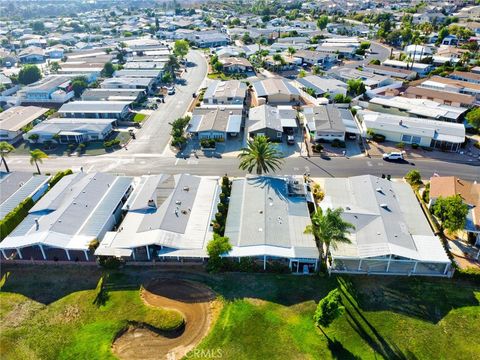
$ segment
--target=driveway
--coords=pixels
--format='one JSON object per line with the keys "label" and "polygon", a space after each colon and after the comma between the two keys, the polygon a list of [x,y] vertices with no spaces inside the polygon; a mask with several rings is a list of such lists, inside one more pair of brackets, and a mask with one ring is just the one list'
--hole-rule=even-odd
{"label": "driveway", "polygon": [[202,52],[192,49],[186,57],[190,65],[187,72],[184,72],[181,78],[177,80],[176,89],[176,93],[170,96],[166,96],[165,103],[159,103],[157,111],[154,111],[136,134],[136,140],[131,141],[128,147],[128,152],[138,154],[162,154],[169,143],[171,126],[168,124],[185,114],[192,99],[192,94],[197,91],[202,85],[205,79],[207,72],[207,64]]}

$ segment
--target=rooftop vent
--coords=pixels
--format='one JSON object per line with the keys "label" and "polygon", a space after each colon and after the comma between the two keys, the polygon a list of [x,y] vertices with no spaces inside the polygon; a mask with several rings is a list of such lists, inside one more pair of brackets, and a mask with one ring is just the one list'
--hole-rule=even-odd
{"label": "rooftop vent", "polygon": [[175,203],[177,205],[181,205],[181,201],[180,200],[176,200]]}
{"label": "rooftop vent", "polygon": [[149,199],[147,205],[150,207],[156,207],[155,201],[153,199]]}
{"label": "rooftop vent", "polygon": [[183,191],[189,191],[189,186],[184,186],[183,189]]}
{"label": "rooftop vent", "polygon": [[388,209],[388,204],[383,203],[379,205],[381,206],[381,207],[385,209]]}

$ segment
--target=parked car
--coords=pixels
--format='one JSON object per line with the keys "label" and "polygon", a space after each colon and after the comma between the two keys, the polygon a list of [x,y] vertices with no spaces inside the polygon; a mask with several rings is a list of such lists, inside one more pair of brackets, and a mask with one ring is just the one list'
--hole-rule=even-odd
{"label": "parked car", "polygon": [[294,145],[295,143],[295,137],[292,135],[288,135],[287,138],[287,144],[290,145]]}
{"label": "parked car", "polygon": [[172,85],[172,87],[168,87],[167,90],[167,94],[170,95],[174,95],[175,93],[175,89]]}
{"label": "parked car", "polygon": [[391,153],[387,153],[383,154],[383,159],[386,160],[393,161],[397,161],[404,160],[404,158],[403,153],[399,152],[389,152]]}

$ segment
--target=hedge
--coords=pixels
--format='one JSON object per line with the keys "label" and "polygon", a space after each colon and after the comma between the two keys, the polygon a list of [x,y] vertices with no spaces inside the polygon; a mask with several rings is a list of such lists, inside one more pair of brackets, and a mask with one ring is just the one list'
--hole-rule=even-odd
{"label": "hedge", "polygon": [[57,172],[49,181],[49,185],[50,189],[52,187],[61,180],[64,176],[72,174],[74,172],[70,169],[68,169],[66,170]]}
{"label": "hedge", "polygon": [[0,221],[0,240],[2,240],[10,234],[24,219],[28,214],[29,210],[34,206],[34,202],[31,197],[28,197],[18,205],[1,220]]}

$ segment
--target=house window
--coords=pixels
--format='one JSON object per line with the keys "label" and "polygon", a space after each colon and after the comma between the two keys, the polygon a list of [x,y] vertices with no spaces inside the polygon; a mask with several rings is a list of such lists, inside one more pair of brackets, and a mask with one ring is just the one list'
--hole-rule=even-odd
{"label": "house window", "polygon": [[414,144],[420,144],[421,140],[421,137],[417,136],[412,136],[412,138],[411,143]]}
{"label": "house window", "polygon": [[283,133],[281,132],[277,132],[277,138],[281,138],[283,135]]}
{"label": "house window", "polygon": [[452,105],[452,102],[447,100],[445,100],[444,103],[446,105]]}
{"label": "house window", "polygon": [[411,143],[412,141],[412,136],[410,135],[402,135],[402,142]]}

